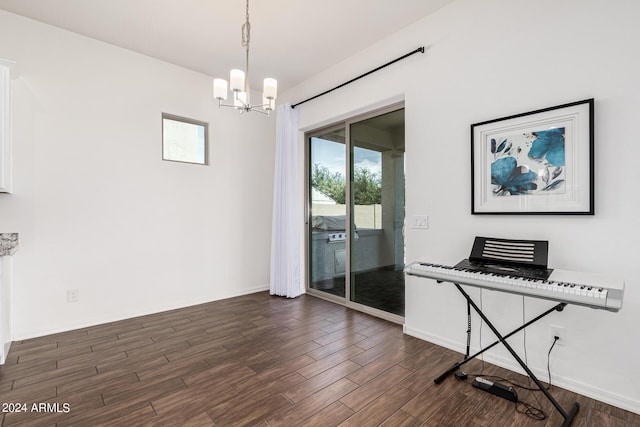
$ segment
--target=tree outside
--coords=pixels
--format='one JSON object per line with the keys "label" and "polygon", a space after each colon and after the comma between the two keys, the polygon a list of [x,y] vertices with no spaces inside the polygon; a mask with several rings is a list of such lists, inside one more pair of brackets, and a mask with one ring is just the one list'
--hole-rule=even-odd
{"label": "tree outside", "polygon": [[[382,188],[381,177],[379,173],[374,173],[369,169],[362,167],[356,167],[354,171],[354,204],[359,205],[364,205],[381,204]],[[316,162],[313,166],[311,181],[312,186],[330,197],[338,204],[345,204],[345,192],[346,182],[344,176],[338,172],[331,172],[328,168],[317,163]]]}

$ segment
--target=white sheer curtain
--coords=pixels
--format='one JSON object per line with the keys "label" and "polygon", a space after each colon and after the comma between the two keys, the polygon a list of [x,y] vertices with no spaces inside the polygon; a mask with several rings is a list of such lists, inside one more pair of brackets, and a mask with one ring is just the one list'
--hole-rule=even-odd
{"label": "white sheer curtain", "polygon": [[298,109],[293,109],[289,103],[277,107],[276,132],[276,142],[273,209],[271,254],[270,294],[293,298],[301,295],[300,268],[300,251],[299,230],[301,221],[298,214],[300,207],[298,194],[299,188],[298,161]]}

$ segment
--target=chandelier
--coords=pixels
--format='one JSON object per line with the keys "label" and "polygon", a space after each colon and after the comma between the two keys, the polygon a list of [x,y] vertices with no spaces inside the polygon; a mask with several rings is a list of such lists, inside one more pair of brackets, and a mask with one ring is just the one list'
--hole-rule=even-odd
{"label": "chandelier", "polygon": [[[277,80],[272,78],[265,78],[264,81],[262,104],[256,105],[251,104],[250,100],[249,71],[249,55],[250,33],[249,10],[249,0],[246,1],[246,20],[242,27],[242,31],[241,46],[245,47],[246,59],[245,70],[233,69],[230,72],[229,86],[226,80],[217,78],[213,82],[213,90],[214,98],[218,100],[219,107],[232,107],[238,109],[241,113],[253,111],[259,112],[268,116],[274,107],[274,102],[277,95]],[[233,95],[233,104],[222,104],[227,98],[229,87]]]}

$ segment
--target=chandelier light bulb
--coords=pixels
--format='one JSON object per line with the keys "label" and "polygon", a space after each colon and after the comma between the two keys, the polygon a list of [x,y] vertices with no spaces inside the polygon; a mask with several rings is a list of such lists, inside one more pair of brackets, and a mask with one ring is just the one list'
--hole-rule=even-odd
{"label": "chandelier light bulb", "polygon": [[264,85],[263,94],[264,98],[271,99],[276,99],[277,95],[277,80],[272,78],[265,78],[264,81]]}
{"label": "chandelier light bulb", "polygon": [[232,91],[244,91],[245,74],[244,71],[237,69],[232,69],[230,72],[230,87]]}
{"label": "chandelier light bulb", "polygon": [[222,79],[216,78],[213,83],[213,90],[214,98],[220,100],[225,100],[227,99],[228,89],[228,85],[226,80]]}

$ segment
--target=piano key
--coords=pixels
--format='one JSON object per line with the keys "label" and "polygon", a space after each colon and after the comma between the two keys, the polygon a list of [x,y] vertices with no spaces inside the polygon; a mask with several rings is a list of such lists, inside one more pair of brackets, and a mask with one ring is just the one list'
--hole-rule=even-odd
{"label": "piano key", "polygon": [[439,282],[444,281],[535,297],[576,304],[613,311],[617,311],[621,308],[624,286],[625,282],[600,275],[560,270],[554,270],[548,278],[537,278],[530,276],[519,276],[515,273],[504,273],[487,270],[487,268],[461,268],[421,262],[409,264],[405,269],[408,274],[435,279]]}

